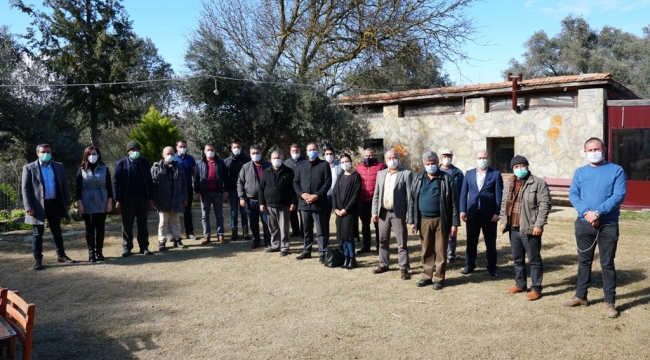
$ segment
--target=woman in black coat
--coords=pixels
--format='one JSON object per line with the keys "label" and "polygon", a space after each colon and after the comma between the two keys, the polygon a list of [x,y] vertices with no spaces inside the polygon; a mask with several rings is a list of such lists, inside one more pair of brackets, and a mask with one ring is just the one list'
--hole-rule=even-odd
{"label": "woman in black coat", "polygon": [[358,227],[359,212],[358,208],[361,186],[361,176],[353,169],[350,155],[344,153],[340,159],[340,166],[345,172],[338,177],[333,190],[333,206],[336,216],[337,238],[342,242],[345,257],[345,261],[342,267],[348,269],[352,269],[357,267],[355,256],[355,244],[353,240],[354,229]]}

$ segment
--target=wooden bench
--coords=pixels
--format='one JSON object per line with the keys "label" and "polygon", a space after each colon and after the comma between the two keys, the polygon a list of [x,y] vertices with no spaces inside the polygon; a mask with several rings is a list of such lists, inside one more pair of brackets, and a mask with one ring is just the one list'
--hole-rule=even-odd
{"label": "wooden bench", "polygon": [[569,205],[569,190],[572,180],[570,179],[552,178],[543,178],[547,184],[549,188],[549,190],[552,200],[560,205]]}

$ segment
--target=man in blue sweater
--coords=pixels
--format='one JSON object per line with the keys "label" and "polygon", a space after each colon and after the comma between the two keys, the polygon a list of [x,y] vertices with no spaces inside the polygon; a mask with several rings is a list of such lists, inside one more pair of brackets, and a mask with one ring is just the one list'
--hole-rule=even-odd
{"label": "man in blue sweater", "polygon": [[601,139],[593,137],[585,142],[584,148],[589,164],[577,169],[574,174],[570,188],[569,199],[578,213],[578,217],[575,223],[575,232],[579,263],[577,283],[575,296],[561,303],[564,307],[587,306],[587,292],[591,278],[591,270],[596,244],[598,244],[602,273],[605,307],[605,313],[608,318],[615,318],[619,315],[615,307],[616,274],[614,262],[619,232],[618,221],[620,213],[620,206],[626,195],[626,178],[622,167],[608,162],[604,159],[605,147]]}

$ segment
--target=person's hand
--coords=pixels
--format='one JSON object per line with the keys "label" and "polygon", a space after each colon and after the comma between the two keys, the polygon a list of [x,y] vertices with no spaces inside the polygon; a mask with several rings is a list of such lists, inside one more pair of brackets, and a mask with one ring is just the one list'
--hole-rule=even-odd
{"label": "person's hand", "polygon": [[301,196],[301,198],[307,202],[309,202],[309,199],[311,195],[306,193],[303,193]]}
{"label": "person's hand", "polygon": [[239,206],[245,208],[246,206],[246,201],[244,200],[240,200],[239,204],[241,205]]}
{"label": "person's hand", "polygon": [[504,230],[504,226],[501,222],[499,225],[499,228],[502,233]]}
{"label": "person's hand", "polygon": [[340,210],[339,209],[339,213],[341,217],[343,217],[347,215],[347,211],[344,209]]}
{"label": "person's hand", "polygon": [[315,202],[319,199],[317,195],[312,195],[311,198],[311,202]]}
{"label": "person's hand", "polygon": [[83,204],[78,204],[78,213],[82,215],[86,212],[85,211]]}
{"label": "person's hand", "polygon": [[156,207],[156,206],[153,200],[149,200],[149,209],[152,209]]}
{"label": "person's hand", "polygon": [[453,237],[457,236],[458,228],[457,226],[453,226],[453,224],[450,231],[450,235]]}
{"label": "person's hand", "polygon": [[532,236],[541,236],[543,232],[543,229],[536,227],[535,226],[532,232]]}
{"label": "person's hand", "polygon": [[462,212],[461,211],[460,218],[463,222],[467,222],[467,214],[468,213]]}
{"label": "person's hand", "polygon": [[26,211],[26,214],[30,216],[34,216],[35,215],[35,211],[33,210],[30,210]]}
{"label": "person's hand", "polygon": [[595,216],[595,212],[593,211],[588,211],[583,214],[583,215],[586,221],[593,224],[593,221],[598,219],[599,218]]}
{"label": "person's hand", "polygon": [[266,209],[265,205],[261,205],[259,206],[260,212],[264,213]]}
{"label": "person's hand", "polygon": [[499,215],[494,215],[491,220],[493,222],[498,222],[500,218]]}
{"label": "person's hand", "polygon": [[109,201],[106,206],[106,213],[110,213],[112,210],[112,201]]}
{"label": "person's hand", "polygon": [[121,212],[121,204],[120,202],[116,202],[115,207],[118,212]]}
{"label": "person's hand", "polygon": [[379,220],[377,215],[373,215],[372,217],[372,221],[376,223],[379,221],[377,220]]}
{"label": "person's hand", "polygon": [[199,194],[195,194],[194,198],[198,201],[202,200],[201,199],[201,195]]}
{"label": "person's hand", "polygon": [[295,211],[296,209],[296,205],[292,204],[291,203],[289,210],[291,211]]}
{"label": "person's hand", "polygon": [[596,228],[600,227],[599,226],[599,220],[597,217],[592,223],[591,221],[591,225]]}
{"label": "person's hand", "polygon": [[415,224],[410,224],[411,233],[414,234],[415,234]]}

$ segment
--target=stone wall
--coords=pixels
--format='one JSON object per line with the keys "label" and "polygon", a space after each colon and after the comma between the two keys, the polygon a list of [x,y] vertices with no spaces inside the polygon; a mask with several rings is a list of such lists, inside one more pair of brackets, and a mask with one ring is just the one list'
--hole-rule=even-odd
{"label": "stone wall", "polygon": [[530,163],[531,171],[536,175],[544,177],[571,178],[575,169],[587,163],[586,159],[582,151],[585,140],[593,136],[602,138],[604,134],[604,121],[606,94],[604,88],[579,90],[577,108],[564,108],[524,110],[518,113],[514,111],[487,112],[486,98],[467,99],[464,113],[452,115],[437,115],[418,117],[398,117],[399,110],[396,105],[385,106],[384,118],[369,118],[371,138],[384,138],[384,149],[395,148],[400,154],[400,158],[404,167],[419,171],[422,167],[420,158],[422,153],[427,150],[437,151],[444,147],[451,148],[454,153],[454,164],[464,171],[475,167],[474,153],[487,148],[487,138],[502,137],[515,137],[515,154],[525,155]]}

